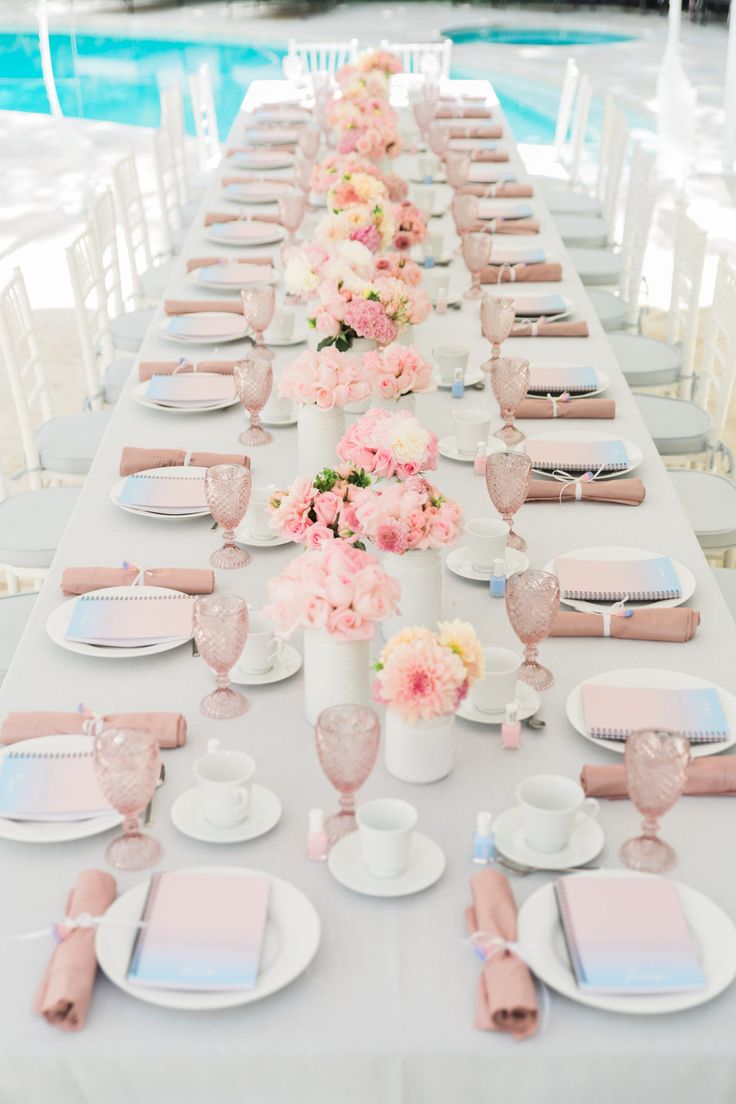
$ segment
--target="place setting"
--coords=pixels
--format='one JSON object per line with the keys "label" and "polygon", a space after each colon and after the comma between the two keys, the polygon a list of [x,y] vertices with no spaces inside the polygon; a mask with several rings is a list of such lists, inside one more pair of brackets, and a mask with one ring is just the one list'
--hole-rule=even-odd
{"label": "place setting", "polygon": [[236,258],[230,261],[225,258],[207,260],[188,268],[188,276],[196,285],[208,290],[221,291],[227,290],[239,291],[254,284],[277,284],[279,280],[279,272],[270,264],[263,264]]}
{"label": "place setting", "polygon": [[181,647],[192,639],[195,596],[164,587],[132,585],[108,587],[73,597],[52,611],[47,621],[47,631],[50,638],[62,648],[79,654],[109,659],[118,659],[149,656]]}
{"label": "place setting", "polygon": [[445,561],[447,568],[454,574],[467,580],[489,584],[493,578],[503,581],[515,573],[527,570],[529,566],[529,559],[524,553],[508,545],[509,526],[505,521],[489,518],[476,518],[467,520],[464,532],[465,542],[450,551]]}
{"label": "place setting", "polygon": [[134,400],[147,408],[176,414],[199,413],[229,408],[239,402],[233,376],[221,373],[189,372],[188,373],[157,375],[137,385],[134,391]]}
{"label": "place setting", "polygon": [[456,343],[445,343],[435,346],[432,350],[432,358],[437,368],[435,379],[438,388],[452,390],[453,386],[461,382],[464,388],[468,388],[476,386],[484,382],[484,373],[481,367],[469,367],[470,354],[471,350],[467,345]]}
{"label": "place setting", "polygon": [[541,708],[542,699],[538,691],[519,677],[523,657],[509,649],[491,645],[483,649],[484,665],[484,674],[471,685],[467,694],[456,709],[456,714],[459,718],[478,724],[499,727],[509,722],[512,727],[535,716]]}
{"label": "place setting", "polygon": [[610,434],[588,430],[556,430],[533,434],[516,447],[531,460],[534,473],[565,483],[573,483],[588,471],[595,480],[615,479],[637,469],[643,461],[643,451],[632,441]]}
{"label": "place setting", "polygon": [[229,677],[232,683],[249,686],[269,685],[290,678],[302,668],[302,656],[295,647],[275,633],[273,625],[259,612],[250,612],[248,634],[245,646],[230,672]]}
{"label": "place setting", "polygon": [[256,148],[250,149],[235,150],[228,155],[229,162],[236,169],[248,170],[273,171],[293,167],[296,157],[294,153],[280,150],[271,150],[265,147],[260,149]]}
{"label": "place setting", "polygon": [[544,566],[544,570],[556,575],[560,582],[561,602],[578,611],[627,616],[627,610],[673,608],[686,602],[694,595],[696,586],[694,575],[685,565],[651,551],[623,546],[579,548],[556,557]]}

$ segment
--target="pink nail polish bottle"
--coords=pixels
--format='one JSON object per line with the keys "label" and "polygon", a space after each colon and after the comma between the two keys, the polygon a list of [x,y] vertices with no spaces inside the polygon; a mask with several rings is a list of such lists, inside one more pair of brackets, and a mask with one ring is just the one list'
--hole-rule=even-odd
{"label": "pink nail polish bottle", "polygon": [[481,476],[485,474],[486,464],[486,445],[483,441],[477,443],[477,451],[474,460],[474,473]]}
{"label": "pink nail polish bottle", "polygon": [[521,742],[521,727],[518,717],[518,707],[516,703],[507,703],[505,711],[505,719],[501,727],[501,745],[503,749],[510,750],[518,750]]}
{"label": "pink nail polish bottle", "polygon": [[328,854],[328,839],[324,821],[324,814],[322,809],[317,808],[311,810],[309,814],[309,825],[307,839],[307,856],[310,861],[326,861]]}

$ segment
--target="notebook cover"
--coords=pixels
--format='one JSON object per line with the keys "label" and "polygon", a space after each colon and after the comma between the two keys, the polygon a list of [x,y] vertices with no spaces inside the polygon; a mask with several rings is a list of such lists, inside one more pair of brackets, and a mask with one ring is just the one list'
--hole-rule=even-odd
{"label": "notebook cover", "polygon": [[251,221],[234,220],[234,221],[212,223],[210,231],[214,236],[224,239],[235,241],[247,241],[268,236],[275,236],[273,224],[263,222],[255,220]]}
{"label": "notebook cover", "polygon": [[496,218],[511,220],[533,217],[533,207],[529,202],[501,200],[493,197],[479,199],[478,212],[478,217],[483,220],[490,220]]}
{"label": "notebook cover", "polygon": [[234,376],[221,373],[211,373],[190,372],[182,374],[155,375],[151,378],[145,393],[146,398],[155,402],[176,405],[193,405],[214,403],[234,398],[235,392]]}
{"label": "notebook cover", "polygon": [[559,557],[554,561],[562,598],[616,601],[625,599],[632,601],[652,601],[680,597],[681,587],[670,557],[661,557],[631,561],[598,561]]}
{"label": "notebook cover", "polygon": [[468,181],[474,183],[489,183],[512,182],[516,180],[516,175],[513,170],[500,168],[492,163],[476,162],[471,162],[468,175]]}
{"label": "notebook cover", "polygon": [[169,334],[180,338],[189,337],[205,337],[222,338],[237,334],[244,333],[244,321],[242,315],[223,312],[207,315],[200,313],[186,314],[172,317],[167,321],[166,329]]}
{"label": "notebook cover", "polygon": [[547,259],[546,251],[541,248],[499,245],[494,240],[491,259],[492,265],[512,264],[538,264],[545,263]]}
{"label": "notebook cover", "polygon": [[[495,151],[498,147],[498,142],[494,140],[462,137],[464,138],[451,138],[448,144],[448,148],[452,150],[478,150]],[[466,121],[469,126],[471,121]]]}
{"label": "notebook cover", "polygon": [[154,475],[142,473],[128,476],[118,497],[117,501],[121,504],[137,508],[170,512],[192,512],[208,509],[204,490],[204,474],[190,476],[181,474],[174,475],[158,474]]}
{"label": "notebook cover", "polygon": [[71,821],[89,819],[110,814],[115,811],[100,789],[95,773],[93,752],[32,752],[14,751],[5,754],[0,762],[0,816],[12,820],[53,821]]}
{"label": "notebook cover", "polygon": [[599,383],[595,368],[591,366],[554,366],[532,365],[530,371],[530,381],[527,393],[545,395],[549,394],[557,395],[566,391],[572,394],[583,394],[598,390]]}
{"label": "notebook cover", "polygon": [[592,993],[647,994],[687,991],[705,988],[706,983],[695,942],[686,921],[675,883],[660,877],[642,878],[571,877],[556,880],[555,891],[562,925],[576,979],[581,990]]}
{"label": "notebook cover", "polygon": [[524,448],[534,467],[541,470],[572,472],[585,472],[589,470],[596,473],[600,468],[603,472],[625,470],[629,465],[628,457],[623,442],[619,440],[582,442],[528,439],[524,444]]}
{"label": "notebook cover", "polygon": [[199,269],[199,277],[209,283],[216,283],[226,286],[234,286],[239,288],[241,284],[248,282],[260,283],[270,280],[273,274],[273,269],[263,265],[250,265],[246,263],[235,262],[229,264],[225,263],[205,266]]}
{"label": "notebook cover", "polygon": [[524,295],[515,297],[515,309],[517,317],[527,317],[552,316],[564,312],[566,308],[565,298],[558,294],[546,294],[548,295],[532,296]]}
{"label": "notebook cover", "polygon": [[586,729],[591,736],[608,739],[625,739],[631,731],[649,728],[671,730],[685,735],[693,742],[719,741],[728,738],[729,729],[717,689],[713,687],[701,688],[645,688],[613,686],[585,683],[582,687],[582,703]]}
{"label": "notebook cover", "polygon": [[140,929],[133,946],[127,977],[131,983],[174,989],[209,991],[253,988],[257,981],[268,910],[270,881],[267,877],[245,874],[224,875],[212,873],[165,872],[153,875],[142,917],[145,927]]}
{"label": "notebook cover", "polygon": [[125,647],[135,647],[178,639],[187,640],[193,635],[193,608],[196,597],[173,592],[166,595],[120,595],[86,594],[77,598],[65,635],[67,640],[75,642]]}

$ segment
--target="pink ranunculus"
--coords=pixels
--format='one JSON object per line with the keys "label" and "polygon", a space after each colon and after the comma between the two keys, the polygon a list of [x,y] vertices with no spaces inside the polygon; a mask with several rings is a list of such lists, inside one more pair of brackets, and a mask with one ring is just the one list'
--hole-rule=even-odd
{"label": "pink ranunculus", "polygon": [[341,608],[332,611],[329,616],[327,624],[328,630],[339,640],[348,641],[372,639],[375,633],[374,622],[363,617],[352,608]]}

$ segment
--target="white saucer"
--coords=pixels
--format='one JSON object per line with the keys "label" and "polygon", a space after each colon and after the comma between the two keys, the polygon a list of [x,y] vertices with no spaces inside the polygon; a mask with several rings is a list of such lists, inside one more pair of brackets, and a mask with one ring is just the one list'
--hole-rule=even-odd
{"label": "white saucer", "polygon": [[270,416],[265,411],[261,413],[260,421],[264,426],[277,428],[282,427],[289,427],[297,424],[298,419],[296,413],[283,418],[279,418],[275,416]]}
{"label": "white saucer", "polygon": [[[456,461],[467,463],[474,463],[475,457],[475,453],[469,454],[463,453],[458,450],[456,443],[456,438],[454,433],[440,439],[438,443],[438,450],[440,454],[446,458]],[[506,451],[506,446],[504,442],[495,437],[488,437],[486,444],[486,454],[493,454]]]}
{"label": "white saucer", "polygon": [[[434,266],[444,267],[450,264],[453,259],[453,253],[451,249],[441,255],[443,256],[433,258]],[[424,254],[422,246],[418,245],[412,252],[411,257],[424,271]]]}
{"label": "white saucer", "polygon": [[[474,385],[484,380],[484,373],[482,369],[478,367],[476,368],[469,368],[466,372],[464,383],[466,388]],[[450,390],[452,386],[452,381],[448,382],[442,379],[436,370],[434,373],[435,382],[438,388]]]}
{"label": "white saucer", "polygon": [[270,670],[262,673],[252,673],[240,668],[236,665],[230,673],[230,681],[239,685],[254,686],[275,683],[289,678],[299,671],[302,665],[302,655],[292,646],[285,642],[281,653]]}
{"label": "white saucer", "polygon": [[539,851],[531,846],[524,837],[522,826],[522,809],[516,805],[499,816],[493,821],[493,831],[496,848],[503,856],[512,861],[544,870],[560,870],[583,865],[593,860],[602,850],[604,843],[604,833],[596,818],[586,817],[577,824],[565,849],[551,853]]}
{"label": "white saucer", "polygon": [[202,842],[223,844],[236,843],[256,838],[271,830],[278,822],[281,816],[282,808],[280,800],[273,791],[254,782],[251,787],[250,808],[249,815],[240,823],[232,827],[224,828],[217,827],[207,822],[200,811],[200,796],[198,787],[194,787],[186,791],[177,798],[171,809],[171,818],[176,828],[185,835]]}
{"label": "white saucer", "polygon": [[[474,568],[470,560],[468,546],[462,546],[451,551],[446,560],[446,565],[452,573],[469,580],[488,583],[492,573],[490,569],[485,571]],[[529,569],[529,559],[525,554],[507,546],[505,556],[505,571],[507,579],[510,575]]]}
{"label": "white saucer", "polygon": [[[479,710],[471,700],[470,693],[463,700],[455,712],[458,717],[476,723],[488,725],[501,725],[505,719],[505,710],[494,713]],[[534,688],[519,680],[517,684],[516,697],[516,703],[518,711],[518,719],[522,721],[534,715],[541,705],[541,696]]]}
{"label": "white saucer", "polygon": [[333,846],[329,855],[328,866],[334,878],[349,889],[361,894],[376,897],[402,897],[422,891],[436,882],[445,870],[445,855],[437,843],[421,833],[415,832],[412,839],[409,866],[403,875],[393,878],[380,878],[369,873],[362,862],[359,831],[355,831],[344,837]]}
{"label": "white saucer", "polygon": [[294,543],[290,538],[276,533],[270,538],[260,538],[253,535],[249,532],[246,519],[235,532],[235,538],[237,543],[252,547],[265,548],[279,547],[285,544]]}
{"label": "white saucer", "polygon": [[281,347],[289,347],[306,343],[308,339],[307,334],[295,334],[288,338],[277,338],[273,336],[266,330],[264,336],[264,341],[266,346]]}

